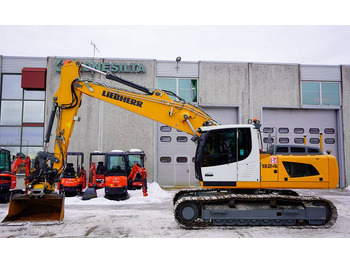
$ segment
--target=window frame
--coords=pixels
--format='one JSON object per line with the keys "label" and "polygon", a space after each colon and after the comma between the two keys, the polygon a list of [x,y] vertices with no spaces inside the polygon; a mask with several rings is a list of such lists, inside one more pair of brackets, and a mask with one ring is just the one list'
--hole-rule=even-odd
{"label": "window frame", "polygon": [[186,101],[191,103],[198,104],[199,85],[199,79],[194,77],[178,77],[180,78],[172,77],[157,77],[157,88],[161,90],[163,90],[159,87],[158,80],[159,79],[168,79],[175,80],[176,84],[176,92],[175,94],[180,97],[184,99],[180,94],[179,96],[179,80],[196,80],[197,82],[196,92],[195,97],[196,102],[190,101]]}
{"label": "window frame", "polygon": [[[300,83],[300,100],[301,108],[319,108],[336,109],[340,109],[342,105],[341,86],[341,82],[337,81],[317,81],[305,80],[301,80]],[[303,104],[303,83],[318,83],[319,89],[319,95],[320,103],[317,105],[313,105]],[[327,84],[325,83],[330,83],[334,84],[334,83],[338,84],[338,85],[339,105],[325,105],[323,104],[322,89],[322,84]]]}
{"label": "window frame", "polygon": [[[17,73],[1,73],[0,78],[0,114],[2,110],[1,105],[2,101],[6,101],[13,102],[17,101],[21,103],[21,120],[19,124],[11,125],[13,124],[0,124],[0,127],[5,127],[20,128],[20,136],[18,144],[13,145],[1,144],[0,147],[5,148],[19,148],[19,152],[23,153],[24,151],[28,151],[28,148],[32,148],[36,147],[39,148],[43,148],[44,144],[45,123],[46,95],[46,90],[41,90],[37,91],[33,90],[26,90],[20,87],[22,94],[21,98],[3,98],[2,93],[4,89],[3,82],[3,78],[7,75],[11,75],[20,76],[21,79],[23,74]],[[43,102],[43,118],[42,122],[24,122],[24,113],[25,107],[24,109],[25,102]],[[41,127],[43,136],[42,143],[40,144],[27,144],[23,139],[23,129],[27,127]],[[29,97],[29,98],[25,96],[26,91],[38,92],[42,92],[44,93],[43,97],[39,98],[33,98]]]}

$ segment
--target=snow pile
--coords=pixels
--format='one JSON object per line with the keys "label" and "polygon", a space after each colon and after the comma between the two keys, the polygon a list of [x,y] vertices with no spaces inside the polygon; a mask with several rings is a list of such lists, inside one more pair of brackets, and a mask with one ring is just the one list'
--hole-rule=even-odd
{"label": "snow pile", "polygon": [[167,201],[172,198],[171,194],[165,191],[160,187],[158,183],[154,182],[149,184],[148,185],[147,193],[148,191],[148,196],[144,197],[142,190],[128,190],[129,198],[125,200],[117,201],[107,199],[104,197],[105,193],[105,188],[97,189],[97,197],[89,200],[82,200],[82,196],[70,197],[65,197],[65,205],[109,205],[138,204],[161,203]]}
{"label": "snow pile", "polygon": [[346,190],[350,191],[350,186],[349,186],[345,188]]}

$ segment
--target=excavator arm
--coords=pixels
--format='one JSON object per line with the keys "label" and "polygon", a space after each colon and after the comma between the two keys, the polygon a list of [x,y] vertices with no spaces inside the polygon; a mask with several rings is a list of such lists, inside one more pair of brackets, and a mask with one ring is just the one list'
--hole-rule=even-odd
{"label": "excavator arm", "polygon": [[[66,61],[61,70],[61,78],[59,87],[53,98],[53,107],[45,140],[45,146],[46,150],[49,141],[55,115],[57,115],[57,124],[54,154],[59,160],[53,164],[53,168],[58,170],[58,173],[61,173],[67,153],[77,114],[82,98],[82,94],[101,100],[156,121],[185,132],[194,136],[193,141],[199,136],[198,127],[216,125],[219,123],[203,110],[196,106],[187,102],[168,91],[156,90],[151,90],[147,88],[123,79],[111,73],[105,73],[82,64],[80,61]],[[134,92],[118,88],[113,88],[95,79],[83,78],[80,73],[84,67],[85,68],[103,75],[108,79],[131,87],[140,92]],[[178,99],[173,100],[170,96],[174,96]]]}

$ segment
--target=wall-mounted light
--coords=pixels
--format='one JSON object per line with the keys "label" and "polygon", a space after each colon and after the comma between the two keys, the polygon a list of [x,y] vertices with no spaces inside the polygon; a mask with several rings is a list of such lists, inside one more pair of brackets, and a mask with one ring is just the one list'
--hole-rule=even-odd
{"label": "wall-mounted light", "polygon": [[178,65],[181,60],[181,58],[179,55],[176,59],[177,66],[175,67],[177,71],[178,74],[179,65],[178,67]]}

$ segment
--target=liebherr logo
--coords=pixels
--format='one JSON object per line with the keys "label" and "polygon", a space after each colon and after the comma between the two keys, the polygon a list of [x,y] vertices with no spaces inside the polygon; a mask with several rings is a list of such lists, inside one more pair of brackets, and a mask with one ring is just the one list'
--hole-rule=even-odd
{"label": "liebherr logo", "polygon": [[102,95],[103,96],[116,100],[133,105],[139,107],[143,108],[142,107],[143,102],[120,95],[119,94],[110,92],[103,90]]}

